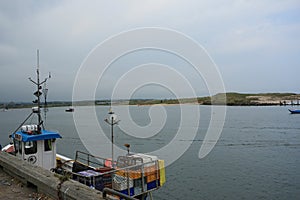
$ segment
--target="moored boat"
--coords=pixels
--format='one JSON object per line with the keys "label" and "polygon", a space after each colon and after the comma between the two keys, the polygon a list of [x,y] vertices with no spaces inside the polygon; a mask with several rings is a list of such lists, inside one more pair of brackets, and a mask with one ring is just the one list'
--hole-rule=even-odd
{"label": "moored boat", "polygon": [[[103,158],[99,156],[92,155],[86,152],[76,151],[75,160],[56,153],[56,140],[62,138],[59,132],[45,129],[41,115],[40,102],[40,96],[42,93],[42,84],[48,80],[46,79],[40,83],[39,79],[39,64],[37,64],[37,81],[29,80],[37,86],[37,90],[34,94],[38,99],[34,101],[38,105],[32,108],[31,112],[24,122],[9,136],[13,141],[1,150],[10,153],[33,165],[39,166],[62,175],[67,175],[73,179],[92,188],[103,192],[103,194],[109,194],[118,199],[131,199],[129,198],[145,199],[150,196],[152,191],[156,190],[163,186],[166,180],[165,175],[164,161],[155,156],[143,154],[133,154],[129,152],[130,145],[126,144],[128,151],[126,155],[120,156],[115,160],[108,158]],[[37,115],[37,124],[26,124],[27,120],[33,115]]]}
{"label": "moored boat", "polygon": [[69,107],[69,108],[64,111],[67,112],[74,112],[75,108],[74,110],[74,107]]}
{"label": "moored boat", "polygon": [[300,114],[300,110],[295,110],[287,109],[289,110],[291,114]]}

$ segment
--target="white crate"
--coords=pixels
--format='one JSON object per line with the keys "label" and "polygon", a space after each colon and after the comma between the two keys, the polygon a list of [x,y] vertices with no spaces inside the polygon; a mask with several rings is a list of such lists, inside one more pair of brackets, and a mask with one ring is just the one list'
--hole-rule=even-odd
{"label": "white crate", "polygon": [[113,176],[112,183],[112,188],[116,190],[121,191],[127,189],[128,189],[128,184],[130,189],[131,188],[133,187],[133,179],[117,175],[118,174],[114,174]]}
{"label": "white crate", "polygon": [[[139,153],[138,154],[134,154],[129,156],[129,157],[138,158],[142,158],[144,164],[145,163],[149,163],[145,165],[145,167],[149,167],[154,165],[156,163],[152,161],[156,161],[158,160],[157,156],[148,155]],[[141,163],[136,163],[139,164],[143,164]]]}

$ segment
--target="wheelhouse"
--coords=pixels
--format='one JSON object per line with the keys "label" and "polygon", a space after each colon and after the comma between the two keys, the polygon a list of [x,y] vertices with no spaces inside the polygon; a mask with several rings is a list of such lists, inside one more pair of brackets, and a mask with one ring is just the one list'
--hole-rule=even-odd
{"label": "wheelhouse", "polygon": [[12,134],[12,137],[16,156],[22,159],[27,161],[32,164],[37,165],[49,170],[56,167],[56,139],[61,137],[59,133],[51,131],[43,130],[38,131],[36,125],[26,125],[21,127],[21,131]]}

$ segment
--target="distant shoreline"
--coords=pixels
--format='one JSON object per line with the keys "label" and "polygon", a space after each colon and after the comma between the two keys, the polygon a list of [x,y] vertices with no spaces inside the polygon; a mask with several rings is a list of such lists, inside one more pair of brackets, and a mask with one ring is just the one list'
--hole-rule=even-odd
{"label": "distant shoreline", "polygon": [[[254,94],[232,93],[222,93],[212,96],[192,98],[172,99],[142,99],[120,100],[114,100],[112,103],[114,105],[135,105],[139,106],[154,105],[164,105],[162,106],[171,105],[182,104],[205,105],[216,105],[239,106],[287,106],[291,105],[291,106],[300,104],[300,94],[290,93],[260,93]],[[47,107],[57,107],[80,106],[108,106],[112,104],[110,100],[96,100],[94,101],[80,101],[76,102],[66,101],[59,101],[47,102]],[[17,103],[12,102],[8,103],[0,103],[0,110],[10,109],[15,108],[30,108],[36,106],[36,104],[30,103]],[[44,105],[42,102],[42,108]]]}

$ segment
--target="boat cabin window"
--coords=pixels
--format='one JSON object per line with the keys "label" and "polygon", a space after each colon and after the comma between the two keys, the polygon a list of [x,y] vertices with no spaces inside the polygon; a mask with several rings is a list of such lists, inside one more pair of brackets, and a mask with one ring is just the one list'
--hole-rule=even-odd
{"label": "boat cabin window", "polygon": [[14,145],[15,150],[15,154],[16,153],[22,154],[22,147],[21,142],[15,139],[14,138],[14,143],[15,147]]}
{"label": "boat cabin window", "polygon": [[33,154],[37,153],[37,142],[35,141],[31,141],[23,143],[25,144],[25,149],[24,147],[25,153],[26,154]]}
{"label": "boat cabin window", "polygon": [[51,151],[52,149],[52,140],[51,139],[47,139],[45,140],[44,141],[44,151]]}

